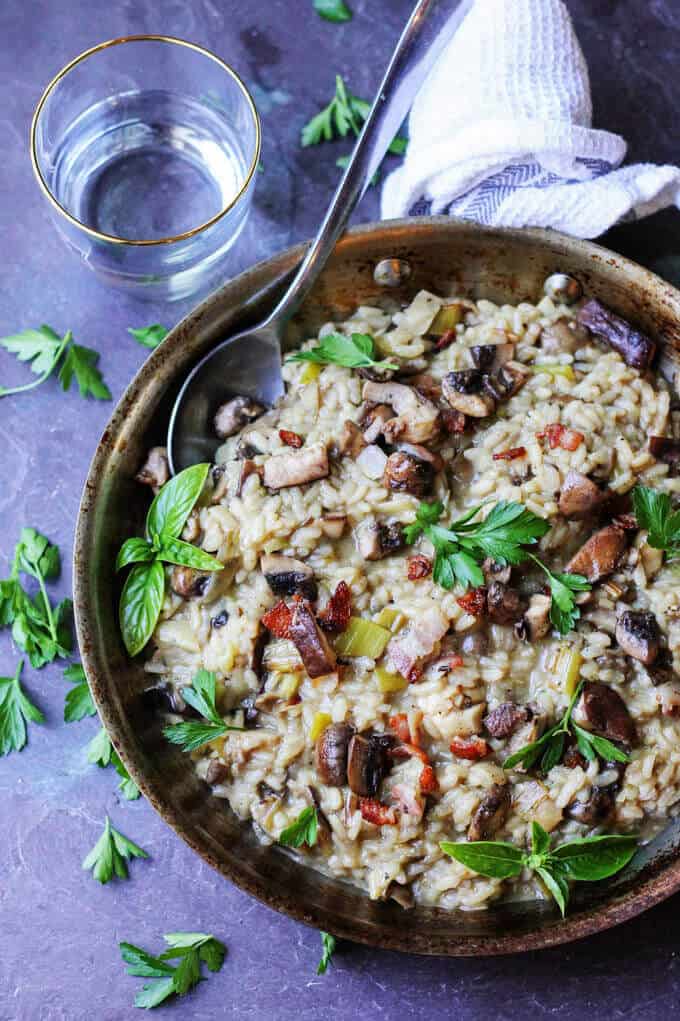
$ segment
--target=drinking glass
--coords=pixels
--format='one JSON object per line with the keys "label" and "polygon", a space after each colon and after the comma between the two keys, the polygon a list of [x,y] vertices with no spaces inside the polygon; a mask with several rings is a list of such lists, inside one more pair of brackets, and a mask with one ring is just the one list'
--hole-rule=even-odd
{"label": "drinking glass", "polygon": [[260,122],[253,100],[236,72],[210,51],[179,38],[156,35],[136,35],[106,41],[80,54],[53,78],[37,104],[31,127],[31,156],[38,182],[50,205],[53,220],[63,238],[104,281],[154,299],[179,300],[201,289],[219,273],[219,264],[244,227],[252,201],[260,150]]}

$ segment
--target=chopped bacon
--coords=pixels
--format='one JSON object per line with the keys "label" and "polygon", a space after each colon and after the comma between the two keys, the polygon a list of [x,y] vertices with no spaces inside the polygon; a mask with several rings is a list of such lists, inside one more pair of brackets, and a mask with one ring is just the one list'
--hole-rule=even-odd
{"label": "chopped bacon", "polygon": [[289,637],[289,631],[293,616],[293,611],[282,599],[262,617],[262,622],[267,629],[279,639],[285,639]]}
{"label": "chopped bacon", "polygon": [[420,746],[413,744],[406,740],[405,742],[391,749],[390,753],[392,758],[403,759],[410,757],[416,757],[425,763],[429,763],[429,758],[426,752]]}
{"label": "chopped bacon", "polygon": [[572,451],[576,450],[585,438],[583,433],[570,429],[558,423],[551,423],[542,432],[536,433],[539,439],[547,439],[551,450],[559,447],[565,450]]}
{"label": "chopped bacon", "polygon": [[526,448],[523,445],[515,448],[510,448],[506,450],[493,454],[493,461],[511,461],[525,456],[527,452]]}
{"label": "chopped bacon", "polygon": [[304,443],[304,438],[295,432],[289,430],[281,429],[279,431],[279,437],[283,443],[290,447],[298,449],[302,447]]}
{"label": "chopped bacon", "polygon": [[417,554],[408,558],[407,563],[407,579],[413,581],[425,578],[432,572],[432,562],[429,558],[422,554]]}
{"label": "chopped bacon", "polygon": [[451,743],[450,748],[452,754],[459,758],[474,761],[484,758],[489,752],[489,747],[485,739],[476,736],[466,738],[454,737]]}
{"label": "chopped bacon", "polygon": [[359,798],[359,806],[361,815],[364,820],[378,826],[387,825],[396,825],[397,821],[396,814],[393,808],[384,805],[379,801],[375,799],[366,797]]}
{"label": "chopped bacon", "polygon": [[421,793],[425,795],[431,794],[439,790],[439,783],[434,769],[430,763],[426,763],[421,772],[419,780],[419,785]]}
{"label": "chopped bacon", "polygon": [[445,431],[450,434],[460,434],[464,432],[466,427],[467,421],[465,414],[463,412],[453,409],[442,409],[441,414],[441,418]]}
{"label": "chopped bacon", "polygon": [[441,351],[447,348],[455,342],[457,335],[455,329],[451,329],[443,333],[436,343],[435,347],[437,351]]}
{"label": "chopped bacon", "polygon": [[344,631],[348,626],[351,614],[351,591],[346,582],[340,581],[324,609],[317,616],[318,623],[324,631],[337,635]]}
{"label": "chopped bacon", "polygon": [[478,587],[470,590],[463,595],[457,598],[457,602],[465,612],[473,616],[481,616],[485,614],[487,606],[487,598],[486,588],[482,587]]}
{"label": "chopped bacon", "polygon": [[407,743],[411,741],[411,734],[407,713],[397,713],[389,718],[389,726],[402,742]]}

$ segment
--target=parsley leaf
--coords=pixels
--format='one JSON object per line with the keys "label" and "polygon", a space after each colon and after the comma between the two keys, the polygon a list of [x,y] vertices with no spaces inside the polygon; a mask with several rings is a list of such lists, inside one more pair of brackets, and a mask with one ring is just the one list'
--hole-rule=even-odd
{"label": "parsley leaf", "polygon": [[310,848],[316,844],[318,832],[318,821],[316,807],[310,806],[302,810],[294,822],[283,829],[277,841],[284,846],[298,848],[305,844]]}
{"label": "parsley leaf", "polygon": [[317,968],[317,974],[321,975],[326,973],[327,969],[337,945],[337,941],[335,937],[324,931],[320,932],[322,943],[322,955]]}
{"label": "parsley leaf", "polygon": [[346,22],[352,19],[352,12],[344,2],[344,0],[313,0],[315,11],[324,19],[336,23]]}
{"label": "parsley leaf", "polygon": [[128,331],[139,344],[150,349],[155,349],[167,335],[169,331],[165,327],[157,323],[147,327],[139,328],[128,328]]}
{"label": "parsley leaf", "polygon": [[349,337],[341,334],[333,333],[322,337],[318,346],[306,351],[299,351],[287,358],[286,362],[312,362],[320,364],[335,364],[349,368],[376,367],[388,369],[396,369],[396,365],[388,360],[381,361],[374,358],[374,340],[369,335],[354,333]]}
{"label": "parsley leaf", "polygon": [[[135,1006],[148,1009],[158,1006],[172,995],[183,996],[201,981],[201,964],[205,963],[212,973],[221,969],[226,953],[225,945],[213,936],[205,933],[178,933],[165,934],[164,939],[170,948],[158,956],[153,956],[141,948],[126,942],[119,943],[122,959],[128,966],[126,970],[129,975],[156,979],[153,983],[144,985],[135,998]],[[179,957],[179,965],[169,965],[167,961]]]}
{"label": "parsley leaf", "polygon": [[680,509],[673,512],[670,495],[639,485],[634,488],[632,495],[634,511],[639,526],[647,530],[649,546],[665,551],[670,560],[680,557]]}
{"label": "parsley leaf", "polygon": [[137,800],[140,796],[139,789],[128,773],[127,769],[114,748],[105,729],[102,727],[96,736],[89,743],[86,748],[87,761],[104,769],[112,764],[122,780],[118,787],[126,800]]}
{"label": "parsley leaf", "polygon": [[44,722],[44,717],[42,713],[28,698],[20,682],[20,678],[23,667],[23,659],[18,665],[13,677],[0,677],[0,756],[4,756],[13,751],[20,751],[25,745],[27,741],[27,721],[40,724]]}
{"label": "parsley leaf", "polygon": [[232,731],[240,731],[244,728],[225,723],[216,706],[216,674],[202,669],[198,671],[190,685],[182,688],[182,695],[185,701],[204,717],[207,722],[189,721],[170,725],[164,728],[163,734],[170,742],[181,746],[184,751],[192,751],[211,741]]}
{"label": "parsley leaf", "polygon": [[149,858],[147,852],[112,827],[107,815],[103,832],[95,845],[82,862],[82,869],[87,870],[92,870],[94,878],[102,884],[106,884],[115,877],[123,879],[128,878],[127,862],[133,858]]}
{"label": "parsley leaf", "polygon": [[553,574],[543,562],[532,555],[531,559],[547,574],[551,596],[550,619],[554,627],[564,636],[575,627],[576,622],[580,617],[580,609],[576,605],[574,596],[575,592],[589,592],[592,587],[585,576],[577,574],[567,573]]}
{"label": "parsley leaf", "polygon": [[0,387],[0,397],[30,390],[44,382],[59,364],[58,377],[64,391],[68,390],[75,376],[81,396],[91,395],[98,399],[111,399],[111,394],[96,366],[100,356],[97,351],[74,343],[72,332],[68,330],[62,339],[50,326],[43,325],[37,329],[31,329],[0,339],[0,345],[23,362],[30,363],[31,371],[39,377],[29,383],[11,388]]}
{"label": "parsley leaf", "polygon": [[72,682],[74,686],[70,689],[65,698],[64,715],[64,722],[75,722],[87,717],[96,715],[96,709],[90,691],[85,672],[81,664],[71,664],[64,672],[65,680]]}

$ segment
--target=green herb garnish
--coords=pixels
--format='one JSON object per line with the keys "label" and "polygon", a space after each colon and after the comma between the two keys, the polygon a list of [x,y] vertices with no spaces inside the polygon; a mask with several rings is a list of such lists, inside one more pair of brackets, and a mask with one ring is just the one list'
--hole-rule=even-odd
{"label": "green herb garnish", "polygon": [[0,339],[0,345],[27,365],[38,378],[26,384],[10,388],[0,387],[0,397],[31,390],[45,381],[59,364],[58,378],[63,390],[68,392],[74,377],[81,396],[91,395],[97,399],[111,399],[111,394],[97,367],[99,353],[95,350],[74,343],[72,333],[68,330],[62,339],[50,326],[43,325],[36,329],[30,329]]}
{"label": "green herb garnish", "polygon": [[375,367],[388,370],[395,370],[399,367],[388,360],[375,360],[374,355],[374,342],[371,336],[363,334],[354,333],[350,336],[334,333],[330,333],[321,338],[318,346],[306,351],[299,351],[287,358],[286,362],[312,362],[320,364],[335,364],[348,368]]}
{"label": "green herb garnish", "polygon": [[592,587],[585,576],[571,573],[553,574],[546,565],[532,554],[531,558],[547,575],[551,595],[550,618],[553,625],[563,636],[575,627],[576,622],[581,616],[580,610],[575,601],[575,592],[589,592]]}
{"label": "green herb garnish", "polygon": [[318,820],[316,807],[310,806],[302,810],[294,822],[283,829],[277,841],[284,846],[298,848],[306,844],[309,848],[316,844],[318,833]]}
{"label": "green herb garnish", "polygon": [[[21,530],[19,542],[15,548],[10,577],[0,582],[0,627],[12,626],[12,639],[28,656],[32,667],[39,668],[58,657],[66,658],[70,655],[72,644],[70,625],[72,604],[70,599],[64,599],[53,608],[50,602],[45,583],[56,579],[60,572],[60,557],[58,548],[50,543],[48,539],[32,528],[25,528]],[[19,577],[22,573],[37,580],[39,591],[34,600],[23,588]]]}
{"label": "green herb garnish", "polygon": [[531,850],[527,854],[515,845],[503,842],[485,841],[456,843],[444,841],[439,844],[443,851],[472,871],[493,878],[503,879],[518,876],[525,867],[537,874],[557,903],[563,918],[570,894],[569,881],[597,881],[610,877],[625,867],[634,855],[638,838],[624,835],[608,835],[584,838],[562,844],[550,851],[550,835],[535,821],[531,825]]}
{"label": "green herb garnish", "polygon": [[140,791],[113,746],[105,729],[101,728],[97,735],[87,744],[86,753],[88,762],[95,764],[102,768],[112,765],[121,778],[118,788],[126,800],[137,800],[140,796]]}
{"label": "green herb garnish", "polygon": [[150,349],[154,349],[162,342],[169,332],[165,327],[158,323],[142,328],[128,328],[128,331],[139,344]]}
{"label": "green herb garnish", "polygon": [[576,739],[578,749],[588,761],[594,761],[598,756],[606,761],[630,762],[629,756],[606,738],[593,734],[576,724],[572,719],[572,714],[583,687],[583,681],[576,688],[561,720],[535,741],[524,746],[503,761],[503,768],[509,769],[520,763],[528,770],[539,761],[542,772],[547,773],[560,762],[568,735]]}
{"label": "green herb garnish", "polygon": [[187,703],[204,717],[205,722],[191,721],[170,725],[164,728],[163,734],[170,741],[181,746],[184,751],[192,751],[213,740],[233,731],[241,731],[245,728],[225,723],[216,706],[216,675],[212,672],[202,669],[197,672],[190,685],[182,688],[182,696]]}
{"label": "green herb garnish", "polygon": [[647,541],[650,546],[664,551],[670,561],[680,558],[680,509],[673,511],[670,495],[639,485],[633,489],[632,497],[635,516],[639,526],[647,530],[648,534]]}
{"label": "green herb garnish", "polygon": [[344,2],[344,0],[313,0],[314,9],[323,19],[336,23],[342,23],[351,20],[352,16],[352,12]]}
{"label": "green herb garnish", "polygon": [[[126,974],[157,980],[143,986],[136,996],[134,1002],[136,1007],[148,1009],[157,1007],[172,995],[183,996],[202,980],[202,963],[212,972],[218,972],[222,967],[226,951],[224,944],[210,934],[177,932],[164,935],[164,939],[169,948],[158,956],[153,956],[141,948],[126,942],[119,943],[122,959],[127,965]],[[170,965],[167,961],[179,958],[179,965]]]}
{"label": "green herb garnish", "polygon": [[20,679],[23,667],[23,660],[20,660],[13,677],[0,677],[0,756],[4,756],[13,751],[20,751],[27,743],[27,721],[40,724],[44,722],[44,717],[41,711],[30,701],[21,684]]}
{"label": "green herb garnish", "polygon": [[84,670],[81,664],[71,664],[64,672],[64,679],[74,684],[66,696],[64,710],[64,722],[76,722],[86,717],[95,716],[97,711],[92,698]]}
{"label": "green herb garnish", "polygon": [[326,973],[327,969],[337,945],[337,941],[335,937],[324,931],[320,932],[322,943],[322,955],[317,968],[317,974],[321,975]]}
{"label": "green herb garnish", "polygon": [[140,847],[111,826],[110,820],[107,815],[103,832],[95,845],[83,861],[82,866],[83,870],[92,870],[94,878],[102,884],[106,884],[115,877],[123,879],[128,878],[127,861],[133,858],[148,858],[148,854]]}
{"label": "green herb garnish", "polygon": [[133,656],[140,652],[150,639],[159,617],[165,593],[165,574],[163,563],[184,565],[205,572],[223,570],[223,564],[202,550],[179,539],[187,519],[200,495],[210,468],[210,464],[197,464],[186,469],[168,481],[156,495],[147,514],[145,538],[134,537],[127,540],[120,549],[116,563],[116,570],[134,564],[123,587],[119,608],[119,620],[124,643],[129,654]]}
{"label": "green herb garnish", "polygon": [[[341,75],[336,75],[336,87],[335,94],[329,104],[311,119],[302,129],[301,142],[303,147],[319,144],[324,141],[330,141],[337,137],[345,138],[350,132],[358,137],[363,123],[367,118],[371,108],[370,104],[349,92]],[[387,152],[394,155],[403,155],[409,142],[402,136],[396,135]]]}

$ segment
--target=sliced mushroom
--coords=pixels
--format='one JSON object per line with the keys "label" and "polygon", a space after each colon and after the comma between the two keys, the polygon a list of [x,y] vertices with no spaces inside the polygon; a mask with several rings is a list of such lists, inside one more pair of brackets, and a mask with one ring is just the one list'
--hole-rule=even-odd
{"label": "sliced mushroom", "polygon": [[265,650],[269,642],[269,633],[266,627],[259,621],[257,627],[257,631],[252,643],[249,664],[250,668],[255,674],[262,688],[264,687],[265,676],[264,661]]}
{"label": "sliced mushroom", "polygon": [[511,624],[517,622],[523,615],[527,604],[519,592],[515,589],[495,581],[487,587],[487,614],[490,622],[500,624]]}
{"label": "sliced mushroom", "polygon": [[351,740],[354,735],[354,728],[346,723],[338,723],[327,726],[316,742],[315,751],[315,764],[317,773],[325,785],[338,787],[343,786],[347,781],[348,748]]}
{"label": "sliced mushroom", "polygon": [[177,565],[173,567],[170,577],[170,585],[172,589],[176,594],[185,599],[196,597],[204,594],[210,579],[210,574],[200,572],[197,570],[189,567]]}
{"label": "sliced mushroom", "polygon": [[566,353],[572,354],[586,343],[588,339],[588,331],[574,319],[563,317],[543,328],[540,339],[541,347],[546,354],[555,355]]}
{"label": "sliced mushroom", "polygon": [[214,758],[209,764],[206,772],[205,779],[206,783],[212,786],[221,784],[229,777],[229,770],[227,765]]}
{"label": "sliced mushroom", "polygon": [[497,402],[507,400],[518,392],[526,382],[531,372],[521,363],[510,361],[491,374],[484,376],[483,385],[485,391]]}
{"label": "sliced mushroom", "polygon": [[356,459],[367,444],[361,430],[357,424],[350,420],[345,420],[337,445],[338,454],[349,456]]}
{"label": "sliced mushroom", "polygon": [[262,479],[263,471],[262,467],[257,465],[255,461],[250,459],[243,459],[240,463],[239,477],[235,495],[241,497],[245,483],[250,476],[256,475]]}
{"label": "sliced mushroom", "polygon": [[155,494],[168,481],[170,477],[167,447],[157,446],[149,449],[146,460],[135,477],[136,482],[150,486]]}
{"label": "sliced mushroom", "polygon": [[266,554],[261,557],[260,567],[271,590],[275,595],[283,596],[298,593],[311,601],[315,601],[317,597],[317,586],[312,568],[300,560],[277,554]]}
{"label": "sliced mushroom", "polygon": [[308,674],[311,679],[332,673],[336,666],[337,661],[335,653],[323,632],[319,627],[310,606],[307,601],[298,597],[294,605],[293,614],[288,630],[288,637],[296,647]]}
{"label": "sliced mushroom", "polygon": [[676,474],[680,469],[680,439],[667,437],[650,436],[649,441],[649,450],[655,458],[669,465],[671,469],[670,474]]}
{"label": "sliced mushroom", "polygon": [[393,408],[395,416],[386,422],[382,430],[388,442],[393,443],[399,441],[418,443],[425,443],[437,437],[440,430],[440,415],[436,405],[423,396],[413,387],[399,383],[378,383],[370,382],[365,383],[362,392],[363,399],[377,405],[384,404]]}
{"label": "sliced mushroom", "polygon": [[376,444],[368,444],[356,458],[356,464],[367,477],[374,480],[382,478],[387,462],[387,456],[382,448]]}
{"label": "sliced mushroom", "polygon": [[646,370],[651,364],[655,355],[657,345],[649,337],[633,328],[626,320],[614,313],[595,299],[591,299],[580,308],[577,321],[584,326],[595,336],[606,343],[621,356],[627,364],[641,371]]}
{"label": "sliced mushroom", "polygon": [[374,797],[382,781],[389,771],[390,767],[388,752],[393,743],[393,738],[389,735],[372,734],[367,736],[362,734],[355,734],[351,739],[348,750],[347,771],[348,781],[351,791],[361,797]]}
{"label": "sliced mushroom", "polygon": [[656,687],[661,685],[676,682],[680,687],[680,678],[674,669],[673,660],[671,653],[667,648],[661,648],[653,664],[643,667],[644,672],[652,685]]}
{"label": "sliced mushroom", "polygon": [[452,372],[446,375],[442,382],[442,393],[444,398],[453,409],[475,418],[482,418],[492,414],[495,409],[496,403],[492,395],[484,391],[484,375],[479,370],[473,369]]}
{"label": "sliced mushroom", "polygon": [[374,518],[363,519],[355,531],[354,536],[357,549],[364,560],[373,561],[378,560],[399,551],[404,548],[405,542],[403,525],[396,523],[388,524],[378,523]]}
{"label": "sliced mushroom", "polygon": [[439,453],[431,451],[419,444],[407,443],[400,443],[398,447],[399,451],[402,451],[411,455],[419,460],[424,461],[430,464],[435,472],[439,472],[443,470],[445,466],[444,460]]}
{"label": "sliced mushroom", "polygon": [[635,739],[635,725],[622,698],[614,689],[602,683],[585,682],[581,696],[573,712],[573,720],[585,729],[594,732],[614,741],[618,741],[631,746]]}
{"label": "sliced mushroom", "polygon": [[494,738],[503,739],[511,736],[518,727],[530,718],[530,711],[527,707],[510,702],[506,702],[499,705],[488,714],[483,721],[485,729]]}
{"label": "sliced mushroom", "polygon": [[551,628],[550,611],[552,601],[551,597],[539,592],[530,597],[529,605],[522,618],[516,625],[517,636],[530,642],[539,641],[547,635]]}
{"label": "sliced mushroom", "polygon": [[383,478],[383,485],[387,488],[397,492],[406,492],[421,498],[429,493],[433,487],[435,473],[433,467],[430,463],[403,451],[397,451],[389,456],[386,463]]}
{"label": "sliced mushroom", "polygon": [[304,484],[327,477],[329,473],[329,465],[327,449],[324,444],[318,443],[296,450],[288,450],[284,453],[269,457],[264,466],[264,484],[270,491]]}
{"label": "sliced mushroom", "polygon": [[658,656],[661,645],[661,633],[656,618],[652,612],[627,610],[620,615],[616,624],[615,637],[621,648],[629,655],[638,660],[646,666],[650,666]]}
{"label": "sliced mushroom", "polygon": [[558,505],[560,513],[567,517],[578,519],[587,517],[599,508],[609,497],[609,492],[601,488],[584,474],[572,469],[567,472],[561,490]]}
{"label": "sliced mushroom", "polygon": [[507,784],[502,785],[494,784],[488,791],[475,811],[467,833],[467,840],[472,841],[485,840],[494,835],[504,824],[509,813],[511,801],[509,788]]}
{"label": "sliced mushroom", "polygon": [[324,516],[321,520],[321,528],[323,533],[327,538],[334,539],[340,539],[344,533],[347,523],[347,515],[343,513],[332,513]]}
{"label": "sliced mushroom", "polygon": [[475,345],[470,348],[470,353],[475,367],[485,373],[498,369],[512,359],[514,354],[515,345],[511,343],[503,343],[499,344]]}
{"label": "sliced mushroom", "polygon": [[599,530],[593,535],[586,542],[569,561],[566,567],[566,572],[584,575],[590,583],[594,583],[614,572],[623,557],[628,544],[627,531],[615,522]]}
{"label": "sliced mushroom", "polygon": [[616,790],[613,784],[606,787],[593,786],[586,801],[577,800],[572,802],[566,809],[566,815],[578,822],[590,827],[606,825],[611,819],[615,812]]}
{"label": "sliced mushroom", "polygon": [[464,635],[461,639],[460,644],[460,650],[463,655],[478,656],[485,656],[488,650],[488,637],[485,631],[478,630]]}
{"label": "sliced mushroom", "polygon": [[363,437],[366,443],[374,443],[382,433],[385,425],[388,421],[394,417],[394,413],[392,408],[385,404],[381,404],[374,406],[369,406],[365,412],[361,415],[360,424],[363,433]]}
{"label": "sliced mushroom", "polygon": [[510,565],[503,565],[494,560],[490,557],[486,557],[482,565],[482,569],[486,583],[489,584],[495,581],[505,585],[509,583],[512,569]]}
{"label": "sliced mushroom", "polygon": [[240,431],[244,427],[265,413],[265,408],[248,396],[237,396],[219,406],[213,420],[213,424],[216,435],[221,439],[225,439]]}
{"label": "sliced mushroom", "polygon": [[655,694],[657,703],[661,709],[663,715],[669,717],[675,717],[680,716],[680,683],[674,682],[660,684],[656,689]]}
{"label": "sliced mushroom", "polygon": [[389,886],[386,893],[387,898],[396,902],[403,910],[408,910],[413,908],[415,901],[413,892],[411,888],[395,881],[392,881]]}

